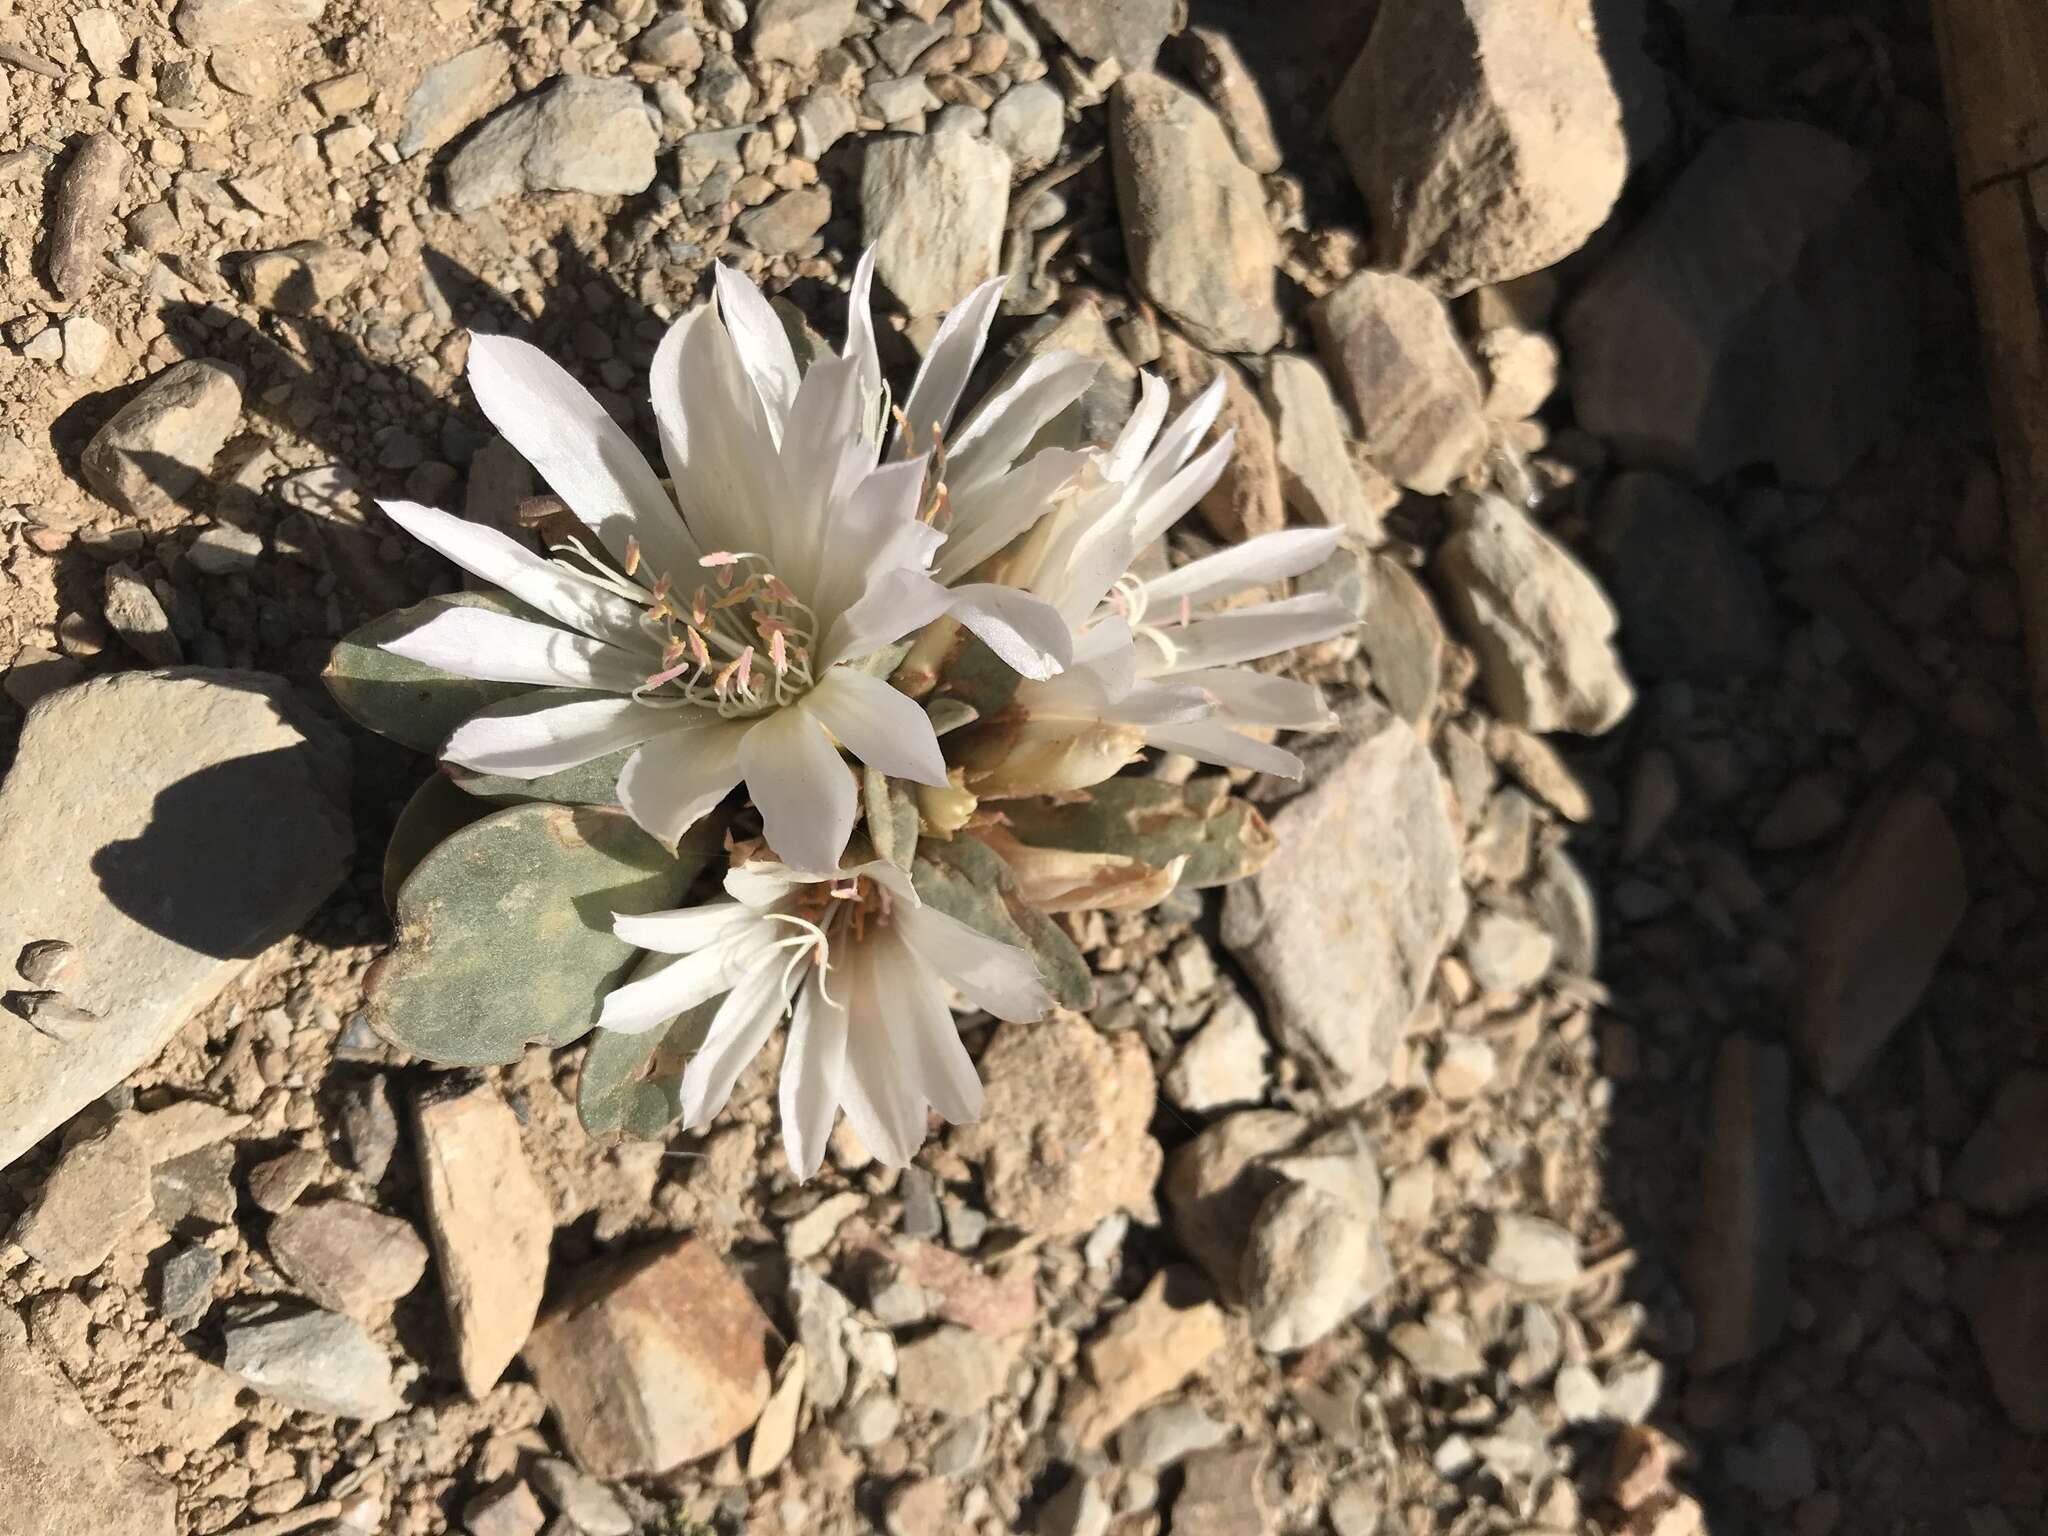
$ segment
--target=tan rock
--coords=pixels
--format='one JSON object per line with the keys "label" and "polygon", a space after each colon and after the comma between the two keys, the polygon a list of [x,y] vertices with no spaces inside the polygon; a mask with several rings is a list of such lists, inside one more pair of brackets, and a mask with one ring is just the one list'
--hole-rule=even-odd
{"label": "tan rock", "polygon": [[479,1399],[490,1390],[527,1340],[540,1305],[553,1233],[553,1214],[522,1149],[518,1120],[494,1088],[485,1085],[455,1096],[423,1096],[416,1106],[415,1128],[430,1236],[466,1389]]}
{"label": "tan rock", "polygon": [[1202,442],[1205,448],[1227,430],[1236,433],[1231,458],[1221,477],[1197,505],[1204,520],[1219,539],[1233,543],[1284,527],[1286,517],[1273,429],[1263,407],[1238,368],[1227,360],[1212,357],[1174,333],[1162,332],[1159,370],[1172,389],[1176,409],[1182,408],[1220,375],[1226,380],[1222,412]]}
{"label": "tan rock", "polygon": [[180,362],[156,375],[93,435],[80,459],[81,474],[92,491],[122,510],[147,520],[177,514],[179,499],[206,473],[240,417],[243,376],[233,364],[207,359]]}
{"label": "tan rock", "polygon": [[648,1247],[596,1267],[564,1302],[536,1326],[522,1351],[572,1456],[592,1475],[608,1478],[656,1474],[723,1449],[757,1422],[771,1392],[769,1357],[775,1330],[742,1281],[701,1241],[689,1239]]}
{"label": "tan rock", "polygon": [[1690,1262],[1691,1293],[1697,1322],[1694,1368],[1706,1373],[1756,1358],[1770,1348],[1782,1333],[1789,1307],[1790,1063],[1785,1050],[1736,1035],[1721,1046],[1712,1093],[1709,1139],[1702,1170],[1702,1207]]}
{"label": "tan rock", "polygon": [[982,1165],[990,1213],[999,1220],[1039,1235],[1063,1235],[1085,1231],[1116,1210],[1149,1211],[1163,1153],[1147,1131],[1157,1101],[1148,1051],[1134,1033],[1104,1036],[1081,1016],[1063,1012],[1042,1023],[1000,1026],[979,1064],[985,1090],[983,1117],[953,1132],[954,1149]]}
{"label": "tan rock", "polygon": [[1205,1363],[1225,1342],[1225,1319],[1198,1275],[1191,1269],[1176,1267],[1162,1271],[1138,1298],[1122,1310],[1083,1348],[1083,1377],[1071,1387],[1061,1408],[1061,1427],[1067,1443],[1081,1452],[1100,1447],[1136,1410],[1174,1390]]}
{"label": "tan rock", "polygon": [[33,1205],[16,1224],[11,1239],[55,1277],[68,1280],[89,1273],[107,1260],[117,1246],[149,1216],[152,1206],[147,1152],[119,1120],[93,1127],[73,1126],[72,1138]]}
{"label": "tan rock", "polygon": [[1163,1192],[1176,1240],[1207,1272],[1225,1301],[1240,1300],[1239,1277],[1249,1232],[1263,1202],[1286,1181],[1264,1161],[1296,1145],[1308,1130],[1310,1122],[1289,1110],[1252,1109],[1223,1118],[1176,1151],[1167,1169]]}
{"label": "tan rock", "polygon": [[1383,517],[1400,495],[1383,477],[1369,484],[1355,466],[1349,429],[1328,377],[1312,359],[1295,354],[1276,354],[1268,360],[1264,398],[1272,417],[1274,450],[1283,497],[1306,521],[1348,529],[1370,547],[1384,542]]}
{"label": "tan rock", "polygon": [[272,1223],[267,1241],[276,1266],[322,1307],[362,1319],[374,1315],[382,1306],[410,1292],[424,1274],[427,1249],[409,1223],[352,1201],[333,1200],[295,1204]]}

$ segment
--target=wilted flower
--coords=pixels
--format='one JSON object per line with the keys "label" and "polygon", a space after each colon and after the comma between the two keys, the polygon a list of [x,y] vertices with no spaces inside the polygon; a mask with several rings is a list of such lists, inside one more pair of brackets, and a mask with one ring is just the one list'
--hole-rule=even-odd
{"label": "wilted flower", "polygon": [[1006,574],[1050,603],[1076,631],[1070,664],[1057,678],[1024,681],[1004,714],[974,730],[962,749],[968,786],[984,797],[1063,792],[1102,781],[1149,746],[1182,752],[1205,762],[1299,776],[1300,759],[1248,732],[1329,729],[1334,719],[1315,687],[1238,665],[1336,635],[1356,621],[1341,599],[1325,592],[1225,607],[1235,598],[1319,566],[1341,541],[1337,529],[1291,529],[1258,536],[1154,578],[1130,571],[1138,554],[1181,519],[1219,479],[1234,445],[1229,431],[1199,454],[1197,446],[1220,412],[1225,386],[1220,378],[1168,426],[1166,388],[1148,373],[1133,417],[1113,447],[1093,460],[1079,487],[1023,543]]}
{"label": "wilted flower", "polygon": [[[929,476],[935,454],[902,452],[882,463],[883,396],[865,297],[871,261],[861,263],[848,349],[801,372],[781,322],[753,284],[721,265],[716,300],[684,315],[661,342],[652,367],[653,402],[673,497],[608,413],[565,371],[531,346],[503,337],[475,336],[468,369],[480,406],[596,538],[597,549],[573,539],[545,560],[501,533],[407,502],[385,508],[408,532],[553,622],[540,622],[467,607],[444,612],[385,648],[456,675],[566,691],[552,700],[516,699],[483,712],[453,732],[442,755],[477,771],[530,779],[632,748],[618,783],[621,803],[645,829],[672,842],[743,780],[779,856],[808,871],[835,869],[856,815],[855,789],[839,749],[895,778],[944,785],[946,771],[925,712],[874,674],[870,658],[945,612],[955,615],[1023,676],[1050,677],[1067,659],[1069,632],[1044,603],[1008,588],[944,585],[951,569],[935,571],[951,488]],[[964,527],[961,505],[1027,525],[1080,466],[1078,455],[1040,455],[1019,469],[1002,407],[982,411],[955,449],[952,527]],[[936,421],[949,416],[985,329],[991,300],[980,294],[921,370],[909,402]]]}
{"label": "wilted flower", "polygon": [[924,1141],[928,1108],[955,1123],[979,1117],[983,1091],[948,1005],[943,983],[949,983],[974,1004],[1006,1020],[1034,1020],[1047,1013],[1052,1001],[1029,956],[921,903],[905,874],[885,861],[864,863],[822,880],[809,879],[779,863],[755,861],[734,866],[724,881],[729,900],[614,920],[617,936],[652,952],[636,977],[604,998],[600,1028],[644,1033],[722,995],[706,1036],[681,1077],[683,1125],[699,1129],[724,1107],[740,1074],[786,1014],[792,1019],[779,1085],[786,1156],[800,1178],[819,1167],[836,1114],[842,1107],[865,1148],[887,1165],[906,1164]]}

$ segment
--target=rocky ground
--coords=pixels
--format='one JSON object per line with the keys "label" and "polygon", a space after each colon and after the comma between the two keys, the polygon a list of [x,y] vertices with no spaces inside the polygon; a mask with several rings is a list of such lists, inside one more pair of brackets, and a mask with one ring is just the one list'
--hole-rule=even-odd
{"label": "rocky ground", "polygon": [[[0,952],[0,1532],[625,1536],[636,1531],[1138,1536],[2038,1531],[2048,1517],[2048,1270],[2037,915],[2048,833],[1927,14],[1919,0],[1698,0],[1245,5],[1167,0],[198,0],[96,9],[0,0],[0,764]],[[371,498],[399,493],[501,522],[533,487],[460,384],[468,328],[515,332],[548,347],[650,436],[644,377],[655,340],[723,258],[839,336],[852,256],[874,242],[899,363],[975,281],[1011,274],[1000,359],[1067,344],[1103,359],[1086,423],[1108,436],[1149,366],[1185,395],[1225,371],[1239,455],[1177,553],[1294,522],[1341,524],[1362,630],[1296,661],[1343,709],[1304,787],[1256,782],[1282,851],[1244,888],[1068,922],[1100,975],[1088,1018],[970,1030],[990,1109],[896,1174],[842,1139],[819,1180],[792,1185],[773,1134],[772,1050],[707,1135],[600,1147],[576,1126],[577,1048],[470,1075],[399,1059],[358,1021],[364,973],[388,940],[380,851],[425,763],[340,721],[316,680],[335,637],[453,578],[379,519]]]}

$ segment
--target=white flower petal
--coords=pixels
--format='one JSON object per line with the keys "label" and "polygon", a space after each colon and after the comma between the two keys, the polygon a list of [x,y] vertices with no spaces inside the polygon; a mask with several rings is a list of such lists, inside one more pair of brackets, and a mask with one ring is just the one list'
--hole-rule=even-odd
{"label": "white flower petal", "polygon": [[1075,351],[1059,349],[1033,357],[1015,378],[981,400],[947,441],[948,482],[958,491],[997,477],[1010,467],[1051,420],[1086,393],[1099,371],[1100,363]]}
{"label": "white flower petal", "polygon": [[951,308],[930,344],[902,410],[911,432],[906,441],[900,432],[892,450],[895,455],[931,450],[934,431],[943,434],[969,378],[981,354],[1007,282],[1005,276],[987,280]]}
{"label": "white flower petal", "polygon": [[1156,651],[1141,653],[1141,668],[1149,675],[1170,675],[1207,668],[1230,666],[1326,639],[1351,627],[1356,621],[1348,605],[1334,593],[1315,593],[1236,609],[1166,631],[1178,654],[1169,662],[1155,662]]}
{"label": "white flower petal", "polygon": [[1268,583],[1296,576],[1321,564],[1335,550],[1343,535],[1338,528],[1304,528],[1273,531],[1205,556],[1145,583],[1148,614],[1158,623],[1168,619],[1171,606],[1185,601],[1194,608]]}
{"label": "white flower petal", "polygon": [[818,594],[826,531],[837,507],[853,495],[876,466],[876,446],[860,432],[861,402],[858,361],[850,358],[828,358],[813,365],[803,378],[784,430],[782,452],[791,500],[762,538],[773,554],[776,573],[798,592],[814,597]]}
{"label": "white flower petal", "polygon": [[822,1162],[838,1110],[845,1065],[848,1023],[846,1010],[828,998],[817,972],[813,971],[797,993],[779,1084],[779,1102],[786,1155],[793,1171],[801,1181],[814,1175]]}
{"label": "white flower petal", "polygon": [[674,724],[674,712],[621,697],[603,696],[537,704],[556,696],[546,693],[519,697],[479,712],[454,731],[442,751],[442,758],[481,772],[525,780],[571,768],[648,740]]}
{"label": "white flower petal", "polygon": [[1143,500],[1180,472],[1220,414],[1227,397],[1227,380],[1220,370],[1218,375],[1156,439],[1138,471],[1131,479],[1131,490],[1136,499]]}
{"label": "white flower petal", "polygon": [[[921,457],[885,463],[862,479],[849,495],[836,498],[828,511],[815,588],[807,597],[825,639],[821,666],[865,653],[847,651],[836,644],[833,637],[841,619],[868,594],[879,577],[896,570],[924,572],[944,534],[918,520],[927,460]],[[887,637],[891,641],[908,631],[899,628]],[[869,614],[870,624],[881,616]]]}
{"label": "white flower petal", "polygon": [[714,1016],[701,1049],[691,1059],[681,1081],[682,1123],[686,1129],[699,1129],[724,1108],[741,1071],[752,1061],[786,1012],[795,977],[783,951],[769,951],[760,956],[751,970],[735,984]]}
{"label": "white flower petal", "polygon": [[1146,730],[1146,741],[1159,749],[1179,752],[1201,761],[1220,766],[1266,772],[1282,778],[1300,779],[1304,768],[1299,757],[1280,748],[1240,734],[1213,719]]}
{"label": "white flower petal", "polygon": [[689,954],[762,920],[761,914],[740,901],[712,901],[675,909],[642,914],[613,913],[613,935],[639,948],[671,954]]}
{"label": "white flower petal", "polygon": [[759,858],[729,868],[722,885],[727,893],[743,904],[758,911],[781,910],[786,899],[794,888],[812,883],[807,877],[772,859]]}
{"label": "white flower petal", "polygon": [[1103,720],[1148,728],[1203,720],[1215,714],[1215,704],[1202,689],[1184,684],[1140,681],[1126,694],[1110,703],[1101,713]]}
{"label": "white flower petal", "polygon": [[1102,473],[1110,482],[1128,482],[1137,472],[1157,439],[1169,407],[1169,392],[1162,379],[1148,371],[1140,373],[1140,395],[1130,417],[1103,462]]}
{"label": "white flower petal", "polygon": [[[935,971],[916,954],[900,933],[872,943],[874,978],[882,996],[898,1003],[898,1014],[889,1042],[906,1087],[949,1122],[960,1123],[978,1118],[983,1108],[983,1089]],[[919,1107],[916,1143],[922,1142],[925,1117]]]}
{"label": "white flower petal", "polygon": [[695,712],[644,744],[624,764],[618,787],[621,805],[643,830],[673,846],[687,830],[719,803],[740,781],[739,750],[748,728],[746,722],[730,722]]}
{"label": "white flower petal", "polygon": [[824,876],[836,870],[855,819],[856,793],[853,775],[816,720],[803,709],[787,708],[751,721],[740,745],[739,764],[751,797],[762,817],[766,839],[780,859],[794,870]]}
{"label": "white flower petal", "polygon": [[618,561],[625,561],[628,541],[636,539],[656,569],[681,569],[694,563],[698,552],[658,478],[622,428],[582,385],[538,349],[512,338],[472,334],[466,377],[484,414]]}
{"label": "white flower petal", "polygon": [[739,358],[764,407],[771,436],[778,446],[801,380],[794,352],[779,318],[759,289],[747,277],[720,261],[713,267],[719,310]]}
{"label": "white flower petal", "polygon": [[946,765],[928,715],[920,705],[884,681],[841,665],[830,670],[795,706],[825,726],[857,760],[892,777],[942,787],[948,782]]}
{"label": "white flower petal", "polygon": [[1296,730],[1325,730],[1335,727],[1336,717],[1317,687],[1297,680],[1240,668],[1218,668],[1172,674],[1178,683],[1199,687],[1217,700],[1219,722]]}
{"label": "white flower petal", "polygon": [[934,568],[940,579],[950,584],[962,578],[1036,524],[1052,509],[1056,495],[1079,476],[1087,462],[1086,455],[1062,449],[1045,449],[1023,465],[991,481],[965,488],[948,483],[953,518]]}
{"label": "white flower petal", "polygon": [[[757,550],[760,536],[788,500],[765,406],[743,367],[727,329],[709,305],[700,305],[675,321],[657,349],[649,379],[653,406],[680,513],[702,551]],[[685,584],[688,579],[681,567],[655,567]]]}
{"label": "white flower petal", "polygon": [[403,501],[379,502],[383,511],[407,533],[464,569],[580,633],[608,642],[630,644],[642,639],[638,605],[540,556],[500,531],[415,503]]}
{"label": "white flower petal", "polygon": [[1141,550],[1174,526],[1218,482],[1233,453],[1235,429],[1220,434],[1219,439],[1157,488],[1135,496],[1130,508],[1134,546]]}
{"label": "white flower petal", "polygon": [[949,612],[986,644],[995,655],[1022,677],[1042,680],[1058,674],[1071,661],[1073,646],[1071,631],[1055,609],[1037,597],[1008,586],[991,583],[975,583],[952,587]]}
{"label": "white flower petal", "polygon": [[763,923],[758,930],[741,930],[721,942],[680,957],[663,956],[636,969],[636,979],[609,991],[602,1002],[598,1027],[620,1033],[642,1033],[665,1024],[682,1013],[733,989],[751,974],[765,968],[773,971],[781,962],[781,953],[770,948],[777,938]]}
{"label": "white flower petal", "polygon": [[876,259],[876,248],[871,245],[862,252],[849,287],[847,339],[841,355],[857,360],[862,393],[866,397],[878,397],[883,384],[872,314],[872,282]]}
{"label": "white flower petal", "polygon": [[566,630],[473,607],[454,607],[440,611],[419,628],[383,644],[385,651],[455,675],[480,680],[628,693],[642,684],[651,669],[648,659]]}
{"label": "white flower petal", "polygon": [[953,600],[948,590],[919,569],[899,569],[885,572],[874,578],[861,598],[845,610],[829,632],[817,664],[829,667],[844,662],[853,662],[923,627],[945,613]]}
{"label": "white flower petal", "polygon": [[912,952],[979,1007],[1001,1019],[1028,1023],[1044,1017],[1054,1002],[1032,958],[1025,950],[989,937],[932,907],[897,912],[895,921]]}
{"label": "white flower petal", "polygon": [[898,1035],[908,1034],[909,999],[899,990],[895,974],[884,976],[877,962],[883,946],[898,947],[894,936],[880,937],[848,949],[835,989],[847,1005],[847,1049],[839,1096],[848,1120],[866,1150],[886,1166],[903,1166],[913,1158],[925,1139],[928,1100],[911,1079],[912,1064]]}

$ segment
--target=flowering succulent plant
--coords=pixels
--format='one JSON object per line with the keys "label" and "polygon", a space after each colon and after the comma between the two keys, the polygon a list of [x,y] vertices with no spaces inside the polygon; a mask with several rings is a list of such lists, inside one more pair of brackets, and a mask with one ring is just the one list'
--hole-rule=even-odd
{"label": "flowering succulent plant", "polygon": [[[1034,358],[961,413],[1001,297],[1001,279],[971,293],[941,325],[899,410],[890,405],[869,308],[872,256],[855,271],[845,347],[833,354],[722,265],[712,299],[676,320],[654,355],[651,392],[666,481],[588,391],[528,344],[475,336],[468,373],[481,408],[566,508],[545,553],[506,533],[408,502],[383,505],[396,524],[488,585],[430,599],[365,626],[338,645],[326,678],[339,703],[364,724],[443,761],[397,822],[384,873],[398,935],[370,981],[369,1020],[391,1042],[437,1062],[484,1064],[589,1035],[578,1106],[593,1134],[704,1126],[785,1018],[780,1104],[787,1156],[800,1177],[815,1172],[840,1110],[870,1154],[901,1164],[922,1144],[930,1110],[955,1123],[979,1114],[981,1089],[952,1011],[959,1004],[1019,1022],[1089,1000],[1087,967],[1051,912],[1134,908],[1250,873],[1272,852],[1264,822],[1216,774],[1178,783],[1121,774],[1150,745],[1224,767],[1299,775],[1301,763],[1270,738],[1332,724],[1315,688],[1243,664],[1339,633],[1353,615],[1332,595],[1261,596],[1333,552],[1334,529],[1283,530],[1149,576],[1132,569],[1223,473],[1231,434],[1202,448],[1223,402],[1220,382],[1170,422],[1165,387],[1148,375],[1128,425],[1110,446],[1061,441],[1060,420],[1093,380],[1093,363],[1063,351]],[[696,889],[714,863],[723,892]]]}

